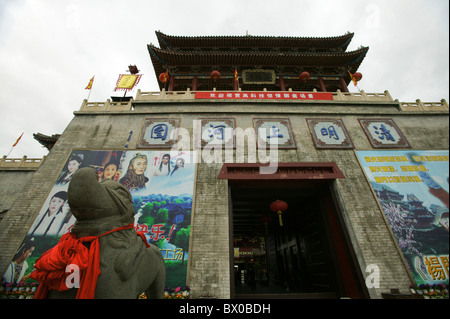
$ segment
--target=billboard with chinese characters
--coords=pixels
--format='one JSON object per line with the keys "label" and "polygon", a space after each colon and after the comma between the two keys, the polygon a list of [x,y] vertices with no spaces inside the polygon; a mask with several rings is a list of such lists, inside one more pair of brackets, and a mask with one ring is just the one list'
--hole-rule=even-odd
{"label": "billboard with chinese characters", "polygon": [[333,100],[333,94],[329,92],[309,92],[305,93],[291,92],[249,92],[214,92],[197,91],[195,94],[195,99],[251,99],[274,100]]}
{"label": "billboard with chinese characters", "polygon": [[159,247],[166,262],[166,287],[171,288],[181,287],[186,285],[189,250],[190,233],[196,165],[195,160],[195,152],[176,152],[165,150],[100,151],[92,150],[73,150],[66,163],[16,254],[2,278],[1,286],[10,285],[19,286],[25,282],[30,282],[29,276],[37,259],[47,250],[56,245],[62,235],[68,231],[75,221],[67,202],[67,191],[72,176],[80,167],[92,167],[97,171],[99,180],[106,179],[113,179],[125,186],[131,192],[135,214],[135,227],[137,231],[144,232],[148,242]]}
{"label": "billboard with chinese characters", "polygon": [[429,150],[389,150],[383,151],[357,151],[358,158],[372,187],[394,236],[408,264],[416,284],[428,284],[449,283],[449,151]]}

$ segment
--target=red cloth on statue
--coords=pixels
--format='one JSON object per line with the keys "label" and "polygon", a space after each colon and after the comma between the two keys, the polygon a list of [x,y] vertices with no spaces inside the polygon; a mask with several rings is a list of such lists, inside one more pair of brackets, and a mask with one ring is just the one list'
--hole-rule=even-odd
{"label": "red cloth on statue", "polygon": [[[40,283],[34,298],[37,299],[42,299],[46,298],[49,290],[65,291],[69,289],[66,284],[66,267],[72,264],[78,266],[80,278],[80,286],[77,293],[76,299],[93,299],[95,295],[95,290],[98,276],[100,275],[100,255],[99,238],[113,232],[133,228],[135,224],[130,224],[112,230],[98,236],[90,236],[78,238],[75,234],[69,232],[63,235],[57,245],[44,253],[36,262],[34,267],[35,269],[29,276]],[[141,237],[146,245],[146,247],[150,247],[142,231],[136,234]],[[82,243],[90,243],[89,249]]]}

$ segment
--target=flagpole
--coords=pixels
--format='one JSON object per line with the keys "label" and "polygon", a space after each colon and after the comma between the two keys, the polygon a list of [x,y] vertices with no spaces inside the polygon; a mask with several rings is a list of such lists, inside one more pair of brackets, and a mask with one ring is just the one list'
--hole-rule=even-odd
{"label": "flagpole", "polygon": [[8,157],[12,151],[14,147],[15,146],[11,147],[11,148],[7,155],[6,156],[7,159]]}
{"label": "flagpole", "polygon": [[87,96],[87,101],[88,103],[89,99],[92,88],[90,90],[89,88],[88,98]]}

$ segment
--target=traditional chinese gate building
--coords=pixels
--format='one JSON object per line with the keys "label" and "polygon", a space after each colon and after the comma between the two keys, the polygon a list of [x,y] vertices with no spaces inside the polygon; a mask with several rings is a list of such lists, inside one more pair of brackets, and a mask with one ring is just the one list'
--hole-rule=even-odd
{"label": "traditional chinese gate building", "polygon": [[[18,200],[11,204],[0,226],[0,270],[6,271],[11,260],[23,241],[66,164],[74,153],[83,154],[83,160],[97,161],[106,167],[106,158],[118,160],[129,153],[150,154],[147,166],[161,169],[163,154],[172,155],[172,172],[180,157],[187,168],[186,154],[195,154],[195,183],[191,194],[179,194],[176,199],[156,192],[135,198],[138,226],[155,236],[168,236],[178,229],[184,229],[184,240],[173,241],[170,249],[163,246],[168,259],[177,260],[181,255],[192,297],[239,298],[289,297],[298,298],[383,298],[398,290],[398,295],[411,297],[409,287],[415,283],[448,283],[448,105],[446,101],[424,103],[419,100],[411,103],[395,101],[388,91],[375,93],[349,93],[348,86],[361,79],[358,70],[368,51],[367,47],[346,51],[354,34],[325,38],[234,36],[191,37],[167,35],[156,31],[159,46],[148,44],[149,55],[159,84],[158,92],[138,91],[135,98],[118,102],[84,102],[62,135],[57,138],[45,160],[23,188]],[[143,207],[148,201],[148,212],[157,206],[168,210],[168,216],[152,215],[145,220]],[[271,210],[276,199],[285,202],[288,208]],[[124,176],[128,162],[122,161],[120,165]]]}
{"label": "traditional chinese gate building", "polygon": [[170,76],[167,82],[160,82],[160,88],[169,91],[210,91],[214,89],[228,91],[241,89],[245,91],[260,91],[264,89],[268,91],[337,91],[348,92],[347,86],[350,81],[350,73],[355,73],[369,49],[364,47],[352,52],[345,52],[353,36],[353,32],[340,37],[320,38],[276,37],[243,36],[217,37],[195,37],[169,36],[160,32],[156,32],[160,47],[148,44],[148,49],[156,74],[163,74],[168,71]]}

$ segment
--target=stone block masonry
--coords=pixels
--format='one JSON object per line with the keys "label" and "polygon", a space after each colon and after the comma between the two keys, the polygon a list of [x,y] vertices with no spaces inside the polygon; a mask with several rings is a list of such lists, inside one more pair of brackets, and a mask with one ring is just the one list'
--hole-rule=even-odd
{"label": "stone block masonry", "polygon": [[[391,101],[383,102],[358,101],[350,103],[345,101],[333,101],[329,103],[265,103],[261,104],[254,101],[234,103],[216,103],[212,106],[207,100],[200,103],[191,102],[150,100],[133,102],[134,108],[127,106],[122,110],[95,105],[96,110],[89,110],[89,104],[78,111],[45,160],[26,182],[0,223],[0,272],[4,272],[32,224],[73,149],[90,150],[123,150],[136,148],[145,118],[180,118],[182,127],[193,133],[193,121],[202,118],[233,117],[236,121],[236,126],[245,129],[252,126],[254,117],[289,118],[297,145],[296,149],[278,150],[278,162],[335,162],[346,177],[333,182],[334,191],[362,274],[366,274],[366,266],[377,263],[380,270],[380,288],[369,289],[370,298],[381,298],[381,293],[397,287],[405,294],[409,287],[410,279],[406,266],[358,161],[355,150],[374,150],[357,119],[367,117],[388,117],[394,120],[415,150],[448,150],[449,140],[448,111],[418,112],[405,112],[400,110],[399,104]],[[197,168],[194,204],[192,216],[188,277],[192,298],[207,297],[230,298],[230,251],[228,181],[216,179],[223,164],[199,162]],[[315,147],[306,121],[308,117],[342,119],[356,149],[319,149]]]}

